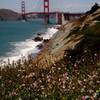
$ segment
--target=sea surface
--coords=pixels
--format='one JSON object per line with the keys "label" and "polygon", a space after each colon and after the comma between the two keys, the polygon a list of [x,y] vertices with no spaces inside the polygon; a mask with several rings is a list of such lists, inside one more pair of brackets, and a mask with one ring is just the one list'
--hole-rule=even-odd
{"label": "sea surface", "polygon": [[28,22],[22,21],[1,21],[0,24],[0,62],[3,61],[7,61],[9,58],[12,62],[14,60],[18,60],[20,58],[24,56],[26,56],[30,54],[35,54],[40,51],[36,48],[37,45],[41,43],[42,42],[36,42],[32,40],[36,34],[40,32],[41,33],[46,33],[42,36],[46,39],[51,37],[57,30],[49,27],[52,27],[52,25],[48,25],[48,26],[44,24],[45,23],[41,20],[35,20],[33,21],[26,21]]}

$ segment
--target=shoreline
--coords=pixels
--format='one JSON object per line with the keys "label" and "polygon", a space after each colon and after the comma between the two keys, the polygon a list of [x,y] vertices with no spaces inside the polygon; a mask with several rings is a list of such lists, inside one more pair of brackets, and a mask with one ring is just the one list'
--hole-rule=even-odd
{"label": "shoreline", "polygon": [[[37,46],[41,44],[45,45],[44,44],[43,41],[47,39],[49,40],[53,35],[54,34],[59,30],[57,29],[53,26],[51,27],[46,29],[45,34],[41,34],[41,37],[43,37],[43,40],[41,41],[36,42],[32,40],[34,37],[33,35],[33,38],[27,39],[25,40],[27,41],[22,41],[21,43],[23,44],[20,44],[20,47],[18,42],[16,45],[17,46],[18,44],[18,47],[19,45],[18,49],[22,47],[21,46],[27,45],[26,46],[28,47],[25,49],[21,49],[23,50],[19,52],[21,53],[22,51],[22,54],[16,55],[14,55],[7,57],[0,58],[0,64],[1,66],[6,65],[9,63],[12,64],[14,60],[14,62],[16,62],[23,59],[23,58],[27,59],[27,58],[30,54],[34,60],[38,54],[39,56],[40,52],[42,52],[43,49],[39,49]],[[38,33],[36,33],[35,36],[38,36]],[[14,51],[15,53],[18,51]],[[16,49],[15,50],[17,49],[15,46]]]}

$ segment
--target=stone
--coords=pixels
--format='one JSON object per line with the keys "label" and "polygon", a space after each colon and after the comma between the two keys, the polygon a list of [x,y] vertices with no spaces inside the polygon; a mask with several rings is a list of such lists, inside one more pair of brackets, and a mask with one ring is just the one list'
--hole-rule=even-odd
{"label": "stone", "polygon": [[38,49],[42,49],[43,48],[43,44],[41,44],[37,45],[37,47]]}
{"label": "stone", "polygon": [[39,36],[35,37],[33,40],[36,42],[44,40],[43,39],[43,37],[37,37]]}
{"label": "stone", "polygon": [[49,39],[44,39],[43,42],[45,43],[49,42]]}

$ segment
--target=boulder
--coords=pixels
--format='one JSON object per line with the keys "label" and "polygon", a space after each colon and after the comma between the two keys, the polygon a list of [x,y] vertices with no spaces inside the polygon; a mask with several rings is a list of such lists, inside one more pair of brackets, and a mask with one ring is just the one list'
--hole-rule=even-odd
{"label": "boulder", "polygon": [[50,39],[44,39],[43,42],[45,43],[49,42]]}
{"label": "boulder", "polygon": [[43,48],[43,44],[42,43],[38,45],[37,46],[38,49],[42,49]]}
{"label": "boulder", "polygon": [[38,36],[33,39],[35,42],[42,41],[43,39],[43,37],[40,37]]}

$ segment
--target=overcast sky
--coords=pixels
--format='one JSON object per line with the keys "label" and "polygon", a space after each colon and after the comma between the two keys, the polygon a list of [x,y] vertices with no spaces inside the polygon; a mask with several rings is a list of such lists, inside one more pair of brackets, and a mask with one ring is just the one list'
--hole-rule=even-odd
{"label": "overcast sky", "polygon": [[[99,3],[100,6],[100,0],[49,0],[50,2],[50,11],[58,11],[73,12],[84,12],[90,9],[92,5],[96,2]],[[0,0],[0,8],[4,8],[11,9],[18,12],[21,12],[21,1],[23,0]],[[25,0],[26,4],[26,9],[27,13],[29,11],[43,11],[43,1],[45,0]]]}

